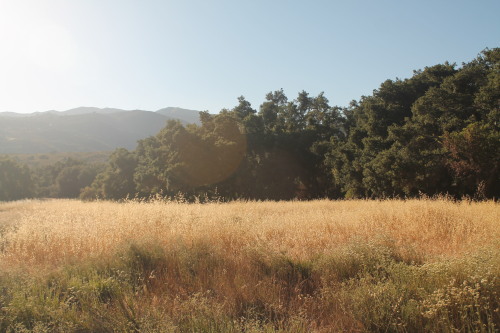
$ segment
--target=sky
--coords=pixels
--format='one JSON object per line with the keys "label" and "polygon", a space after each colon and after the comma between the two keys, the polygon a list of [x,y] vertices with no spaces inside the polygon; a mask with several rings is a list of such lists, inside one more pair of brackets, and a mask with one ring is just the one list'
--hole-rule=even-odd
{"label": "sky", "polygon": [[447,61],[459,64],[472,60],[485,48],[500,47],[500,0],[421,0],[378,0],[302,0],[0,0],[0,111],[27,112],[54,110],[62,111],[82,106],[105,107],[154,111],[168,106],[213,112],[237,106],[237,97],[244,96],[257,110],[268,92],[282,89],[291,101],[302,89],[315,96],[323,91],[331,105],[344,106],[364,95],[370,95],[385,79],[410,78],[415,70]]}

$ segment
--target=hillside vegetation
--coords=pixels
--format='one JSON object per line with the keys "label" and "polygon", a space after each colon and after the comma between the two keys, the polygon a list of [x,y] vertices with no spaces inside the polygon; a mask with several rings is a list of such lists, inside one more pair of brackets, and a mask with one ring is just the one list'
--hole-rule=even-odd
{"label": "hillside vegetation", "polygon": [[[302,90],[295,99],[289,99],[283,90],[269,92],[257,110],[241,95],[235,108],[221,110],[218,114],[199,113],[199,124],[187,124],[177,121],[163,122],[164,109],[147,115],[157,128],[135,144],[139,136],[134,134],[145,124],[136,117],[145,112],[135,111],[126,113],[80,114],[61,116],[41,115],[31,125],[37,127],[29,133],[61,145],[70,145],[73,139],[57,136],[57,129],[40,132],[37,126],[43,127],[44,121],[55,125],[64,120],[63,130],[69,135],[84,138],[78,144],[96,140],[103,144],[92,150],[108,149],[126,137],[128,144],[117,149],[111,154],[106,166],[66,161],[59,165],[28,170],[21,164],[0,158],[0,200],[15,200],[28,197],[79,197],[86,200],[105,199],[146,198],[158,195],[173,197],[180,193],[193,202],[203,197],[222,197],[226,199],[275,200],[336,198],[417,198],[421,195],[450,195],[456,198],[491,199],[500,198],[500,48],[482,51],[477,58],[459,66],[446,62],[415,71],[411,78],[384,81],[370,96],[363,96],[346,107],[333,106],[322,92],[314,97]],[[12,147],[11,152],[19,152],[26,144],[1,136],[11,126],[2,119],[0,123],[0,151],[5,147]],[[114,129],[109,130],[99,118],[107,118]],[[110,120],[118,115],[125,123]],[[174,117],[176,110],[166,110]],[[15,142],[19,143],[18,148],[12,148]],[[8,118],[15,122],[21,118]],[[73,151],[83,150],[75,146]]]}
{"label": "hillside vegetation", "polygon": [[48,168],[52,167],[58,163],[65,163],[71,160],[77,160],[91,165],[94,164],[105,164],[108,160],[112,152],[110,151],[101,151],[99,152],[71,152],[57,153],[55,152],[43,154],[16,154],[0,155],[0,157],[9,158],[21,164],[28,166],[32,171],[44,168]]}
{"label": "hillside vegetation", "polygon": [[242,95],[234,108],[223,110],[217,115],[200,113],[201,126],[185,126],[177,122],[169,122],[157,135],[141,141],[133,152],[118,151],[111,156],[107,169],[97,177],[93,184],[81,193],[85,199],[105,198],[146,197],[160,193],[173,196],[180,191],[192,200],[207,193],[220,195],[227,199],[270,199],[274,200],[327,198],[356,198],[419,197],[422,193],[431,196],[445,193],[458,198],[467,196],[479,199],[500,197],[500,59],[500,48],[484,51],[475,59],[459,67],[449,63],[435,65],[417,71],[408,79],[385,80],[370,96],[364,96],[344,108],[332,106],[323,93],[313,96],[302,90],[293,101],[281,90],[268,93],[257,112]]}
{"label": "hillside vegetation", "polygon": [[176,108],[165,108],[155,112],[139,110],[127,111],[118,109],[82,107],[61,112],[54,111],[40,112],[29,114],[19,114],[8,112],[0,112],[0,154],[31,154],[59,152],[84,152],[111,151],[118,148],[135,149],[138,139],[143,139],[155,134],[163,128],[168,120],[176,119],[184,124],[193,123],[199,123],[199,111]]}
{"label": "hillside vegetation", "polygon": [[66,200],[13,202],[0,204],[0,332],[364,332],[498,332],[500,324],[500,205],[491,201],[473,202],[436,199],[368,201],[244,202],[189,204],[178,198],[176,202],[160,199],[148,202],[137,200],[120,203],[98,201],[86,203]]}

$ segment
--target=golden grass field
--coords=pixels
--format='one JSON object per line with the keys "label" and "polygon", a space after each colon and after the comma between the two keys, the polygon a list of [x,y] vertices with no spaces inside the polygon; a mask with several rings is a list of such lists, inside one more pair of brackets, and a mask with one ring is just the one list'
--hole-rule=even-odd
{"label": "golden grass field", "polygon": [[495,332],[499,330],[500,256],[500,205],[492,201],[476,202],[422,199],[373,201],[365,200],[340,201],[244,202],[193,204],[157,200],[150,202],[131,201],[123,203],[101,201],[87,202],[68,200],[29,201],[0,203],[0,290],[4,290],[0,303],[0,331],[149,332],[352,332],[475,331]]}

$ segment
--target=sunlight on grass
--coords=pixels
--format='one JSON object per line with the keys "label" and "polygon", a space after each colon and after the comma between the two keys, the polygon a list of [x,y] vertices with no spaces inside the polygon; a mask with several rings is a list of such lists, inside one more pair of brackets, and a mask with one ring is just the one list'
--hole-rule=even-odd
{"label": "sunlight on grass", "polygon": [[0,204],[0,242],[1,288],[0,331],[45,331],[236,332],[437,331],[496,331],[500,324],[499,304],[500,282],[500,208],[495,202],[458,202],[428,199],[424,200],[273,202],[243,202],[191,204],[158,200],[151,202],[83,202],[69,200],[29,201]]}

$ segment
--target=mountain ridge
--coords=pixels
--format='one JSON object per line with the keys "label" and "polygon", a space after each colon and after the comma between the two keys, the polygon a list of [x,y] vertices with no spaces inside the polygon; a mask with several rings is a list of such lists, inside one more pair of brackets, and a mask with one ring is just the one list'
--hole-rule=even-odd
{"label": "mountain ridge", "polygon": [[57,111],[53,110],[28,114],[22,114],[11,112],[0,112],[0,154],[8,154],[64,152],[84,152],[109,151],[118,148],[135,149],[138,140],[143,139],[156,134],[165,126],[168,120],[176,119],[185,124],[190,123],[199,124],[199,112],[194,110],[171,107],[161,109],[157,111],[133,110],[126,110],[110,108],[80,107],[64,111]]}

